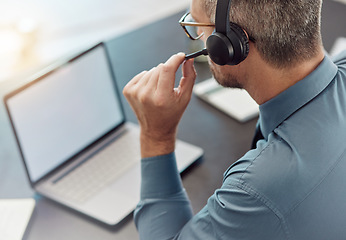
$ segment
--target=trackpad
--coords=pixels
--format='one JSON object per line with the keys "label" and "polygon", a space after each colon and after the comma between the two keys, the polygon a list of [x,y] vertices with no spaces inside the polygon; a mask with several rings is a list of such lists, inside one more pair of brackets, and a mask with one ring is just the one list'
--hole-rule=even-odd
{"label": "trackpad", "polygon": [[98,194],[85,204],[86,205],[86,209],[90,209],[90,215],[108,224],[113,225],[117,223],[133,211],[138,202],[138,200],[126,194],[112,190],[111,188],[106,188]]}
{"label": "trackpad", "polygon": [[133,198],[138,202],[140,199],[140,184],[141,178],[140,163],[137,163],[134,167],[127,172],[125,173],[118,179],[113,183],[110,186],[111,189],[116,192],[119,193],[129,196]]}

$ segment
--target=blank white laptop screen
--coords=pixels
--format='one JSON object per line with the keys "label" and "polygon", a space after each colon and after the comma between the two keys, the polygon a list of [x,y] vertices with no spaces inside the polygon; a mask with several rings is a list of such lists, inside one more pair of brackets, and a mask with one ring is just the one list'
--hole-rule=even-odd
{"label": "blank white laptop screen", "polygon": [[36,181],[99,138],[124,121],[124,117],[119,100],[115,92],[114,82],[108,64],[104,48],[102,44],[95,49],[44,76],[44,81],[40,81],[26,88],[9,99],[7,104],[12,116],[12,121],[17,133],[17,137],[20,144],[31,181]]}

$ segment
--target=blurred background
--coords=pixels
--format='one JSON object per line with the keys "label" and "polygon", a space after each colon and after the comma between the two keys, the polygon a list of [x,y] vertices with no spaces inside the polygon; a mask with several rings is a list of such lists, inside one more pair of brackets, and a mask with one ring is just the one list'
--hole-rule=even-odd
{"label": "blurred background", "polygon": [[[134,0],[130,1],[114,0],[62,0],[58,1],[48,0],[0,0],[0,90],[14,83],[16,79],[26,78],[54,61],[60,58],[86,48],[100,41],[109,39],[134,30],[148,24],[188,8],[190,0]],[[346,39],[339,39],[338,45],[346,46]],[[346,3],[346,0],[333,0],[339,2]]]}
{"label": "blurred background", "polygon": [[58,1],[46,0],[0,0],[0,84],[22,75],[25,76],[26,74],[50,63],[59,58],[103,40],[128,32],[169,15],[189,7],[189,1],[185,0],[136,0],[132,1],[110,0],[62,0]]}

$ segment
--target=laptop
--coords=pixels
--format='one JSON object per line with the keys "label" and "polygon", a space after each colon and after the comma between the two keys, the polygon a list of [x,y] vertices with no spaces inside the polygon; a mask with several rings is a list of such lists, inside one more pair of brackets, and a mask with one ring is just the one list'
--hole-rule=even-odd
{"label": "laptop", "polygon": [[[52,67],[32,79],[28,83],[5,96],[4,101],[25,167],[31,185],[35,191],[53,200],[109,225],[115,225],[132,212],[140,198],[140,161],[139,126],[126,120],[107,51],[104,43],[99,43],[79,55]],[[202,156],[203,150],[196,146],[177,140],[176,151],[178,169],[181,172]]]}

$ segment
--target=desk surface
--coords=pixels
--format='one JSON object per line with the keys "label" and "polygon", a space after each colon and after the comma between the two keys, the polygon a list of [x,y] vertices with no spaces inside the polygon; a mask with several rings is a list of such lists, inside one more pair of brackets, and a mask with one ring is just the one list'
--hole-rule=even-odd
{"label": "desk surface", "polygon": [[[198,211],[205,205],[208,198],[221,184],[223,172],[235,161],[245,153],[249,148],[255,126],[256,118],[242,125],[204,102],[193,96],[179,127],[178,138],[199,146],[206,150],[203,160],[183,174],[183,183],[190,197],[194,211]],[[138,239],[132,216],[127,217],[118,227],[108,227],[91,219],[64,207],[34,193],[29,186],[15,141],[2,102],[0,108],[0,198],[14,198],[33,197],[37,200],[36,207],[24,238],[25,239]],[[180,51],[187,51],[189,42],[176,22],[182,13],[178,13],[163,20],[109,41],[107,45],[112,57],[112,63],[115,70],[117,81],[121,89],[135,74],[145,69],[148,69],[167,59],[170,55]],[[332,1],[325,1],[323,9],[322,28],[322,34],[326,50],[329,51],[338,36],[345,36],[346,32],[343,24],[346,11],[346,6]],[[195,63],[198,74],[197,81],[201,81],[211,76],[206,63]],[[136,122],[135,116],[123,97],[126,115],[130,121]],[[11,86],[1,86],[0,93],[1,98],[9,90]],[[181,77],[177,73],[177,78]]]}

